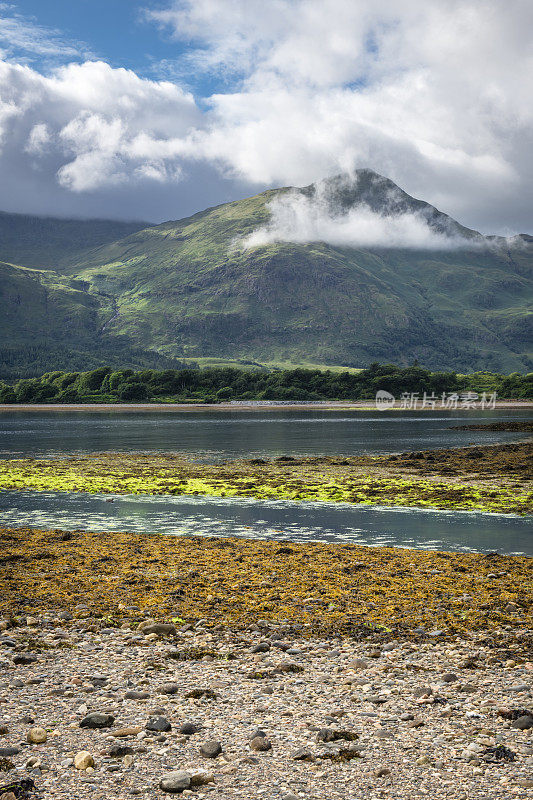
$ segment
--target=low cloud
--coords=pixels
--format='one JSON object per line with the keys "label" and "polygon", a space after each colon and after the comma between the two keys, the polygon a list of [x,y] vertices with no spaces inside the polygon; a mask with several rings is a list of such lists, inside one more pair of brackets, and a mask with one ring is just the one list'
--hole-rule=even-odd
{"label": "low cloud", "polygon": [[369,248],[453,249],[472,245],[472,241],[461,235],[450,219],[448,231],[446,217],[436,230],[424,212],[399,211],[390,207],[389,198],[385,197],[383,210],[378,211],[363,202],[344,212],[333,209],[325,185],[321,183],[313,196],[309,197],[300,190],[291,190],[275,198],[269,205],[271,217],[268,224],[259,228],[242,240],[240,244],[245,250],[278,242],[308,243],[323,242],[336,246]]}

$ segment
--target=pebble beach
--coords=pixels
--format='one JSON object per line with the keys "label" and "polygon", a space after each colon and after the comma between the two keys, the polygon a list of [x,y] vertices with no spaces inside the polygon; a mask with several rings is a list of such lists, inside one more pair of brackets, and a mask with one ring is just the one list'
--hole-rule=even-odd
{"label": "pebble beach", "polygon": [[[2,612],[0,627],[0,780],[4,800],[20,797],[116,800],[172,796],[319,800],[444,798],[467,800],[533,796],[533,627],[531,618],[533,586],[531,558],[453,554],[335,545],[296,545],[229,539],[155,537],[2,529]],[[403,593],[394,585],[403,570]]]}

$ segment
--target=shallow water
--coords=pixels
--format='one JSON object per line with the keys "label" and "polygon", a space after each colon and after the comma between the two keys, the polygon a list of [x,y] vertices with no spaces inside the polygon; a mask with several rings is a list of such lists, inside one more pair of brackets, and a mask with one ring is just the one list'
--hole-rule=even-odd
{"label": "shallow water", "polygon": [[313,502],[261,501],[245,498],[217,498],[202,496],[170,496],[94,495],[79,493],[42,493],[8,491],[0,493],[0,514],[4,525],[100,531],[126,531],[178,535],[237,536],[256,539],[341,542],[373,546],[411,547],[418,549],[464,552],[475,551],[533,555],[533,538],[530,519],[508,515],[359,506]]}
{"label": "shallow water", "polygon": [[[470,423],[529,419],[524,410],[432,412],[387,412],[307,411],[286,409],[275,411],[196,412],[169,414],[154,412],[9,412],[0,414],[0,457],[53,456],[108,451],[137,452],[187,452],[209,461],[240,457],[273,457],[281,455],[354,455],[364,453],[382,453],[513,441],[524,438],[522,433],[450,430],[450,426]],[[104,531],[132,531],[178,535],[229,535],[302,541],[318,540],[457,551],[495,551],[533,555],[533,535],[530,518],[465,512],[447,512],[320,503],[300,503],[285,501],[259,501],[244,498],[115,496],[113,504],[105,501],[110,496],[61,493],[0,492],[0,523],[5,525]]]}
{"label": "shallow water", "polygon": [[3,412],[0,416],[0,457],[44,456],[108,451],[137,452],[179,451],[199,455],[208,460],[242,457],[271,457],[281,455],[354,455],[364,453],[381,453],[513,441],[525,437],[523,433],[450,430],[450,426],[471,423],[531,419],[524,410],[432,412],[325,411],[319,410],[305,411],[284,409],[276,411],[254,411],[166,413],[156,412],[65,412],[61,411],[29,412]]}

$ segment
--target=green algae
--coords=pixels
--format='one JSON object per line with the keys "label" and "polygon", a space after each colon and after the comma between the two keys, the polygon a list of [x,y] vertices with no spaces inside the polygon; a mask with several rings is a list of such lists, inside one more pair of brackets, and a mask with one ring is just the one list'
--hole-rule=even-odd
{"label": "green algae", "polygon": [[528,486],[500,485],[493,479],[491,483],[455,481],[401,474],[401,468],[396,468],[397,475],[384,473],[377,461],[371,464],[372,471],[350,470],[343,472],[329,463],[317,466],[312,459],[294,466],[268,464],[263,470],[242,462],[231,465],[202,465],[140,455],[115,455],[48,460],[18,459],[0,461],[0,489],[58,492],[76,492],[155,495],[208,495],[218,497],[251,497],[262,500],[318,501],[367,505],[383,505],[523,514],[533,512],[533,495]]}

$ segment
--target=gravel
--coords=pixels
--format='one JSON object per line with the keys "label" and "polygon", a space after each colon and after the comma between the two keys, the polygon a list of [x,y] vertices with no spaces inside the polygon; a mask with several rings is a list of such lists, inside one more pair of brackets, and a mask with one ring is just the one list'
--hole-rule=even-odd
{"label": "gravel", "polygon": [[[201,798],[283,800],[416,800],[430,796],[434,800],[492,800],[533,797],[533,664],[519,646],[512,652],[494,648],[480,635],[448,642],[428,640],[369,643],[339,636],[334,639],[307,638],[301,629],[265,621],[244,631],[214,630],[200,622],[168,636],[167,626],[150,623],[154,636],[138,629],[138,622],[102,630],[98,621],[73,609],[72,619],[50,613],[36,614],[30,625],[9,626],[9,644],[0,644],[0,661],[5,654],[7,663],[0,676],[0,755],[13,762],[14,768],[0,774],[0,786],[29,778],[36,783],[38,797],[58,800],[162,798],[168,793]],[[166,657],[175,648],[210,655],[182,660]],[[264,641],[291,642],[292,653],[279,647],[263,648]],[[27,655],[31,640],[31,659],[11,657]]]}

